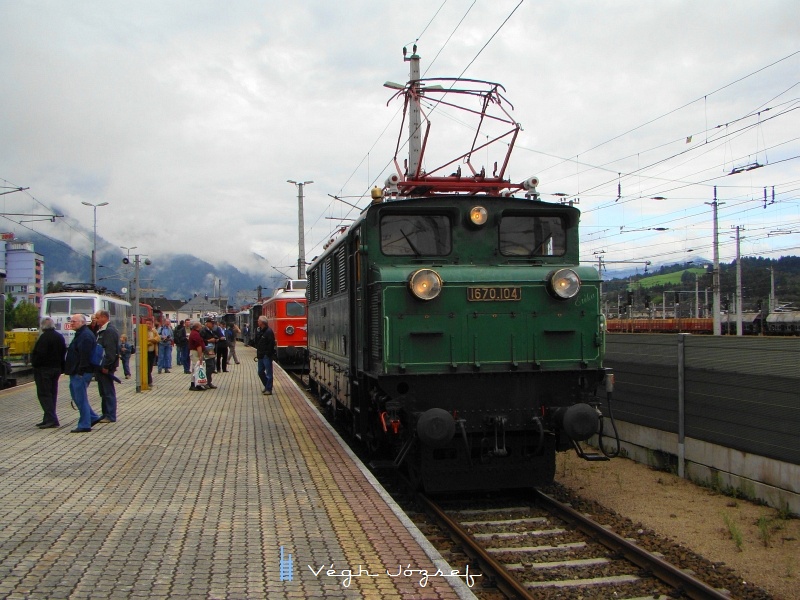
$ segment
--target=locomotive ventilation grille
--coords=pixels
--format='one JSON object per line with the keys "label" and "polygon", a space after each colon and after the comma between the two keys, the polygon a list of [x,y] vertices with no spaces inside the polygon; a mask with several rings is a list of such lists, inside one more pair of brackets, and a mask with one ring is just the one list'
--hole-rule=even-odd
{"label": "locomotive ventilation grille", "polygon": [[381,310],[381,291],[378,285],[371,292],[369,298],[369,323],[370,357],[373,365],[379,364],[382,359],[382,333]]}
{"label": "locomotive ventilation grille", "polygon": [[[325,296],[330,297],[333,292],[333,281],[330,275],[325,278]],[[331,266],[332,256],[325,257],[324,268],[324,272],[327,274],[331,274],[333,272]]]}
{"label": "locomotive ventilation grille", "polygon": [[343,291],[347,289],[346,284],[346,254],[344,245],[340,245],[338,249],[335,252],[334,259],[336,263],[336,270],[338,286],[337,291]]}

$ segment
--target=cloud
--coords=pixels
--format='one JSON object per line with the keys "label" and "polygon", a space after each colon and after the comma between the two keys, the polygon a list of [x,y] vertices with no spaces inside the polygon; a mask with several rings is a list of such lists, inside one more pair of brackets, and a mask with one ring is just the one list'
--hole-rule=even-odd
{"label": "cloud", "polygon": [[[25,203],[42,212],[49,206],[91,228],[91,211],[80,202],[110,202],[97,211],[99,233],[106,239],[149,255],[188,252],[212,263],[225,260],[251,273],[261,268],[251,253],[262,254],[273,266],[297,263],[297,190],[285,180],[313,180],[305,194],[305,243],[309,260],[353,209],[329,197],[334,194],[365,207],[364,194],[393,171],[392,159],[400,126],[399,103],[385,106],[392,93],[381,86],[385,80],[405,81],[409,72],[400,50],[417,42],[427,76],[463,76],[502,82],[523,130],[508,172],[515,181],[538,173],[546,201],[557,191],[580,197],[584,228],[582,254],[587,261],[602,247],[624,259],[710,247],[710,236],[691,233],[692,228],[706,227],[714,183],[728,203],[722,212],[723,228],[740,222],[761,233],[781,223],[800,223],[796,194],[798,144],[789,132],[798,130],[797,110],[769,120],[797,100],[798,55],[765,69],[798,49],[794,2],[773,0],[754,7],[722,2],[522,2],[509,0],[481,4],[463,0],[433,6],[420,0],[397,4],[361,0],[280,2],[84,2],[77,4],[43,0],[23,3],[5,2],[0,27],[0,76],[5,81],[0,128],[0,178],[26,188],[40,204],[19,195],[4,197],[6,213]],[[469,138],[472,130],[443,108],[432,115],[431,165]],[[86,251],[86,238],[63,224],[26,224]],[[675,231],[608,238],[600,231],[651,226],[663,222],[674,223]],[[751,240],[762,253],[797,246],[797,237]],[[742,161],[783,162],[736,178],[723,176]],[[764,186],[776,185],[779,201],[768,210],[756,210]],[[768,107],[772,110],[733,126],[735,120]],[[665,204],[649,201],[656,194],[670,198]],[[494,158],[480,155],[490,168]],[[623,198],[615,203],[619,184]]]}

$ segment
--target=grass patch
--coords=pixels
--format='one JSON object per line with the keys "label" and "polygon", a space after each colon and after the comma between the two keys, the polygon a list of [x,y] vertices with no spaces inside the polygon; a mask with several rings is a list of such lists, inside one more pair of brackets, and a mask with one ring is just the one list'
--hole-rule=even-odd
{"label": "grass patch", "polygon": [[770,546],[772,530],[772,520],[765,516],[758,517],[757,525],[759,533],[759,537],[764,545],[767,549]]}
{"label": "grass patch", "polygon": [[730,515],[723,513],[723,518],[729,534],[736,545],[737,548],[741,553],[743,545],[743,535],[741,530]]}

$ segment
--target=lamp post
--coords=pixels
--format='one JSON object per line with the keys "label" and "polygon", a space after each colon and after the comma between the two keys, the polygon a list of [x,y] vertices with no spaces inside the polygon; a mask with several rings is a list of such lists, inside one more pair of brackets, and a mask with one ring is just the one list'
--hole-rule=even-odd
{"label": "lamp post", "polygon": [[130,259],[130,251],[139,248],[137,247],[128,247],[120,246],[120,248],[127,251],[127,257],[129,261]]}
{"label": "lamp post", "polygon": [[97,238],[97,208],[108,205],[108,202],[104,202],[96,204],[90,203],[83,201],[82,204],[93,208],[94,222],[93,231],[94,229],[93,245],[91,261],[91,283],[94,287],[96,283],[96,272],[97,264],[96,260]]}
{"label": "lamp post", "polygon": [[297,275],[298,279],[304,279],[305,250],[304,245],[304,227],[303,204],[303,190],[305,185],[314,183],[311,180],[307,181],[299,182],[292,180],[286,180],[298,188],[299,222],[299,250],[297,270]]}
{"label": "lamp post", "polygon": [[[128,247],[120,246],[120,248],[127,251],[127,255],[128,263],[124,263],[129,265],[130,261],[130,254],[131,250],[137,249],[139,247]],[[129,303],[131,300],[131,282],[128,278],[128,288],[127,299]],[[126,275],[130,276],[130,271],[128,270]]]}
{"label": "lamp post", "polygon": [[[134,292],[134,308],[133,312],[137,329],[135,339],[137,350],[135,354],[135,388],[137,393],[142,391],[142,387],[149,388],[146,383],[143,384],[141,377],[141,366],[142,354],[146,355],[147,344],[146,335],[140,335],[141,316],[140,309],[140,280],[139,273],[141,264],[148,266],[151,264],[150,259],[146,258],[140,262],[140,255],[136,254],[133,259],[134,267],[134,278],[133,282]],[[122,258],[123,264],[127,265],[131,262],[129,258]]]}

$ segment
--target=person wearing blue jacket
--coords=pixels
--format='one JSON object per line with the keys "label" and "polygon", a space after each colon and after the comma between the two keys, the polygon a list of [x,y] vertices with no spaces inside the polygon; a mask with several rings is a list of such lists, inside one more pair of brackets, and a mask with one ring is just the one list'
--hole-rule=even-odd
{"label": "person wearing blue jacket", "polygon": [[79,420],[76,428],[71,430],[71,433],[77,433],[90,432],[92,423],[101,417],[93,411],[89,402],[87,388],[92,379],[95,369],[91,363],[91,358],[96,342],[95,334],[87,327],[85,315],[79,314],[73,314],[70,319],[71,329],[76,332],[67,349],[65,368],[65,374],[70,375],[69,388],[72,399],[80,414]]}

